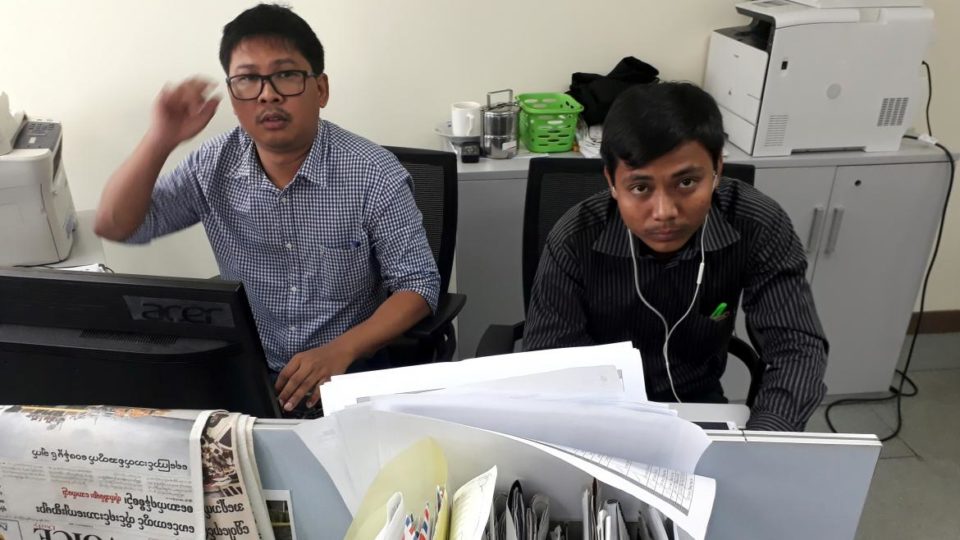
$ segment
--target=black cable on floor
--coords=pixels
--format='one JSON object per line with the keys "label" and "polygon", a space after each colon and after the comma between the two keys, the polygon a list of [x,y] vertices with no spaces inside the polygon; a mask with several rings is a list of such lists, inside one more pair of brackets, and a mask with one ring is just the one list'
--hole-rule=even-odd
{"label": "black cable on floor", "polygon": [[[919,392],[918,388],[915,382],[907,376],[904,372],[897,368],[895,371],[896,374],[901,376],[913,389],[912,391],[903,394],[903,397],[912,397],[916,396]],[[888,390],[893,393],[899,393],[898,387],[891,385]]]}
{"label": "black cable on floor", "polygon": [[[916,395],[919,391],[916,385],[907,375],[912,359],[916,341],[919,335],[925,310],[926,295],[930,276],[938,255],[941,242],[946,215],[953,187],[955,171],[955,162],[952,154],[948,148],[935,141],[934,144],[946,154],[949,166],[949,183],[941,214],[940,222],[931,258],[923,281],[919,312],[903,369],[896,372],[901,376],[899,386],[891,388],[891,395],[878,398],[860,398],[844,399],[833,402],[825,410],[825,419],[830,430],[834,433],[838,432],[830,418],[830,412],[836,406],[846,404],[855,404],[881,402],[897,399],[897,421],[893,432],[889,435],[880,439],[884,442],[892,439],[898,435],[903,425],[902,410],[902,398]],[[904,384],[909,381],[915,390],[911,393],[904,394]],[[919,140],[916,136],[906,135],[905,138]]]}

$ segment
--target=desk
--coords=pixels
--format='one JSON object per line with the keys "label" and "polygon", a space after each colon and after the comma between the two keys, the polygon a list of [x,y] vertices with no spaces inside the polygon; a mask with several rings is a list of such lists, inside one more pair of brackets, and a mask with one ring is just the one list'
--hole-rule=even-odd
{"label": "desk", "polygon": [[[831,396],[883,393],[889,386],[925,269],[948,184],[948,162],[940,149],[906,139],[898,152],[856,152],[811,153],[771,158],[755,158],[728,144],[726,162],[750,164],[756,166],[756,187],[778,201],[788,214],[808,253],[808,274],[818,311],[831,345],[826,382]],[[459,164],[459,214],[455,288],[469,298],[457,321],[460,358],[473,357],[482,332],[490,323],[511,324],[524,319],[522,287],[522,225],[528,157],[506,160],[482,160],[477,164]],[[732,370],[723,383],[730,399],[744,399],[748,386],[747,372]]]}

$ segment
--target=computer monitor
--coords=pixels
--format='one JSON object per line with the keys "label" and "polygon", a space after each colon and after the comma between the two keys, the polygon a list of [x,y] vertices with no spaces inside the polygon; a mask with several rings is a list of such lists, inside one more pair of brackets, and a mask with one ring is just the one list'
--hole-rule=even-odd
{"label": "computer monitor", "polygon": [[0,404],[55,405],[108,405],[188,409],[225,409],[261,417],[279,417],[279,407],[268,375],[264,354],[243,286],[238,282],[24,268],[0,268]]}

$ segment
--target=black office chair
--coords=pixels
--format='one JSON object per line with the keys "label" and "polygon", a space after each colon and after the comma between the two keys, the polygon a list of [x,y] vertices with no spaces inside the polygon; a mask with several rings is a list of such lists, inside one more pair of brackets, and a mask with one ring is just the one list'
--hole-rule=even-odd
{"label": "black office chair", "polygon": [[[592,195],[607,188],[600,159],[556,158],[531,158],[525,200],[523,235],[523,257],[522,261],[524,304],[525,312],[529,306],[531,293],[540,257],[548,235],[555,224],[570,208]],[[490,325],[482,336],[476,352],[477,357],[508,353],[513,352],[516,342],[523,338],[524,321],[511,325]],[[751,381],[746,404],[752,407],[766,367],[750,345],[733,335],[729,343],[728,352],[743,361],[750,373]],[[752,165],[724,164],[723,175],[753,184],[755,171]]]}
{"label": "black office chair", "polygon": [[414,185],[414,198],[423,218],[423,226],[441,278],[440,296],[436,313],[423,320],[404,334],[403,338],[387,346],[391,360],[395,365],[408,365],[436,361],[448,361],[452,359],[456,346],[456,335],[452,322],[465,305],[466,295],[448,292],[455,250],[458,213],[457,159],[454,153],[399,147],[384,147],[392,152],[411,175]]}

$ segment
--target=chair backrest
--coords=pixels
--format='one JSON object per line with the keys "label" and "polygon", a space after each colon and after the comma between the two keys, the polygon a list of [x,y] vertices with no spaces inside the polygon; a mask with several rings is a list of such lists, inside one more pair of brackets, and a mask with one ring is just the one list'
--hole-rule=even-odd
{"label": "chair backrest", "polygon": [[450,152],[388,146],[384,148],[393,153],[410,174],[413,180],[415,201],[423,217],[423,226],[441,278],[441,292],[447,292],[451,275],[456,242],[456,233],[458,216],[457,163],[456,155]]}
{"label": "chair backrest", "polygon": [[723,176],[736,179],[753,186],[755,179],[755,167],[749,164],[729,163],[723,163]]}
{"label": "chair backrest", "polygon": [[[526,193],[523,232],[523,254],[522,265],[524,302],[525,312],[529,305],[530,296],[540,257],[548,235],[558,220],[571,208],[588,197],[607,188],[601,160],[582,158],[555,158],[546,157],[530,159]],[[755,170],[751,164],[724,164],[723,175],[753,185]]]}
{"label": "chair backrest", "polygon": [[542,251],[548,235],[556,223],[569,209],[590,196],[606,188],[607,184],[603,172],[601,159],[543,157],[530,159],[525,200],[523,235],[523,257],[522,261],[524,304],[525,311],[529,304],[530,294]]}

